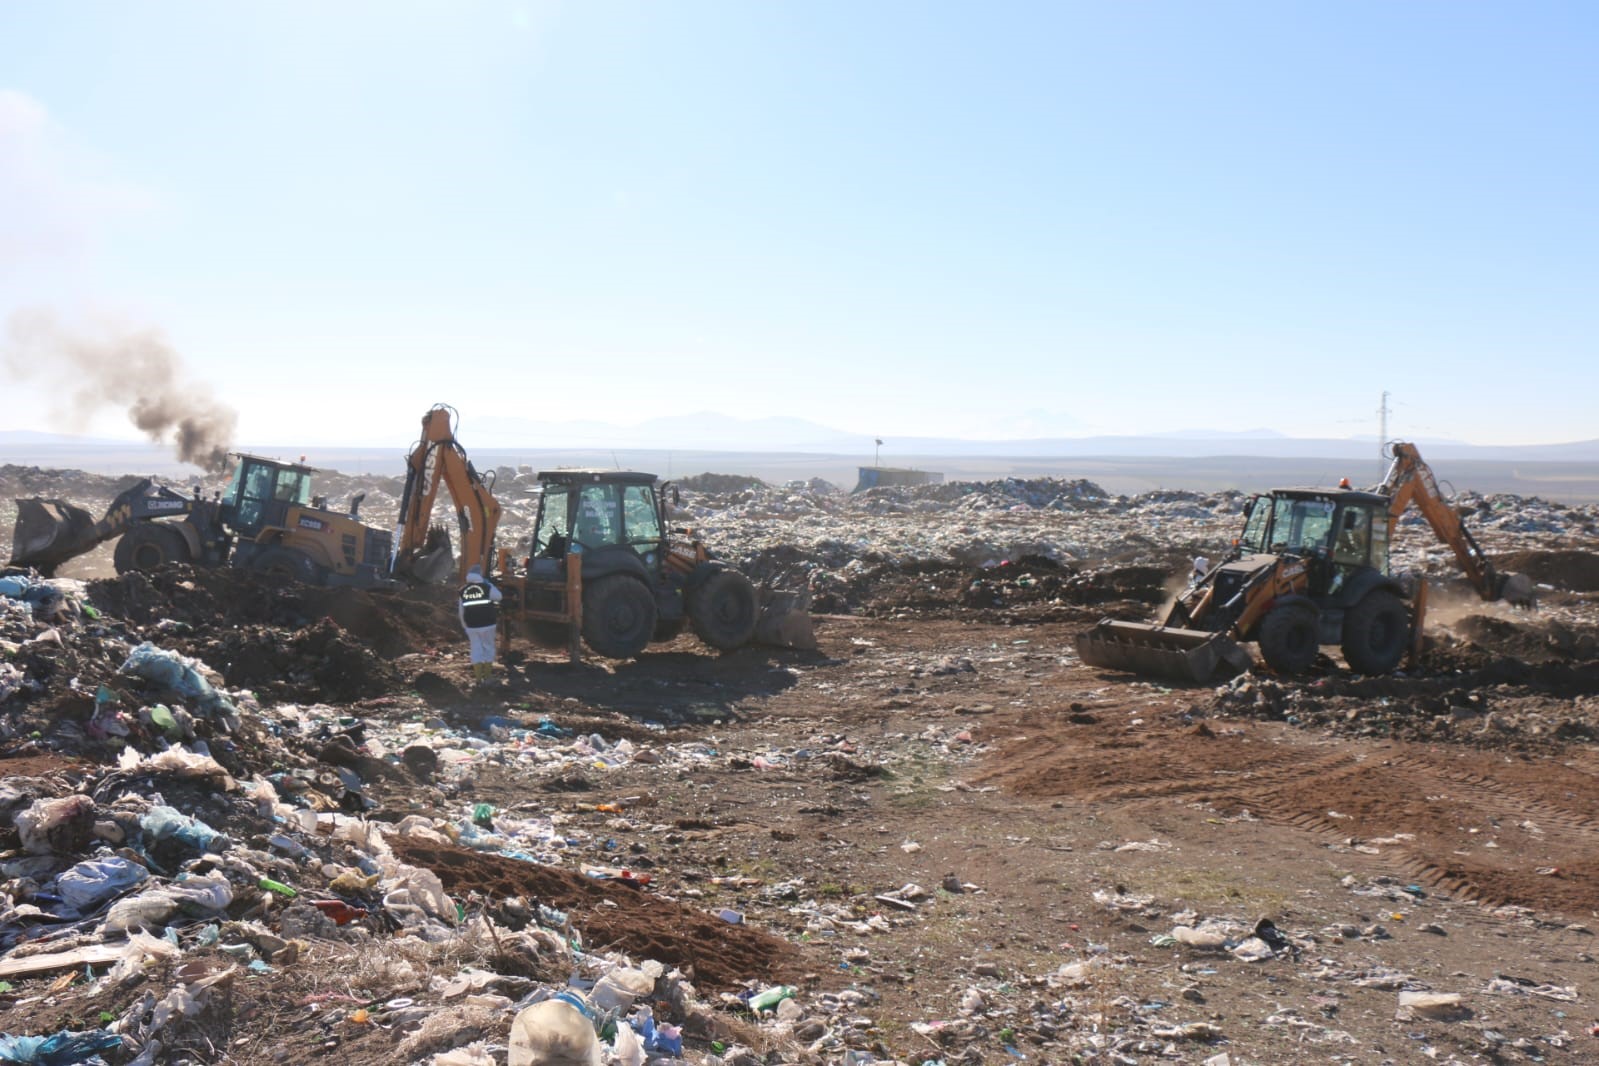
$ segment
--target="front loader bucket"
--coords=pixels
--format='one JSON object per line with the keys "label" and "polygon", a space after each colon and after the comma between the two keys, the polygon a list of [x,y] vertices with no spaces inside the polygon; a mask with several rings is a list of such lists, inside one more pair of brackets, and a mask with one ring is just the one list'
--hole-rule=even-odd
{"label": "front loader bucket", "polygon": [[1088,665],[1195,682],[1207,682],[1219,672],[1232,673],[1247,669],[1254,663],[1249,653],[1234,640],[1222,633],[1104,620],[1093,629],[1077,634],[1076,647],[1079,658]]}
{"label": "front loader bucket", "polygon": [[95,518],[87,511],[64,500],[36,498],[16,500],[18,511],[13,533],[11,565],[30,566],[48,574],[56,567],[94,546],[97,534]]}
{"label": "front loader bucket", "polygon": [[817,650],[817,644],[811,618],[807,609],[809,596],[791,592],[776,592],[768,594],[758,616],[754,639],[757,643],[803,650]]}

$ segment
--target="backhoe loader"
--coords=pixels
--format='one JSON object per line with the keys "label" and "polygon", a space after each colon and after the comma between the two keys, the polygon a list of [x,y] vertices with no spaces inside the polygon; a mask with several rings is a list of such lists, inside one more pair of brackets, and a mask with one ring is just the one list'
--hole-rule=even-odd
{"label": "backhoe loader", "polygon": [[118,573],[151,570],[166,563],[243,567],[312,584],[374,586],[386,584],[391,544],[389,533],[365,526],[356,518],[362,495],[354,497],[348,514],[333,511],[311,496],[312,467],[241,453],[228,489],[206,500],[197,487],[189,496],[145,478],[119,495],[98,522],[90,513],[64,500],[19,499],[11,564],[32,566],[46,573],[116,537],[114,561]]}
{"label": "backhoe loader", "polygon": [[815,647],[809,618],[790,593],[770,595],[764,604],[747,577],[718,560],[686,530],[669,530],[656,475],[622,471],[562,470],[538,474],[539,501],[532,552],[517,564],[508,549],[494,550],[502,508],[493,491],[493,475],[480,476],[455,436],[457,417],[453,408],[440,404],[423,415],[421,437],[411,453],[395,538],[395,572],[419,579],[441,579],[452,570],[448,531],[430,523],[440,486],[446,490],[454,507],[461,552],[453,567],[458,580],[477,564],[504,593],[502,624],[549,644],[566,644],[575,662],[580,641],[602,656],[633,658],[653,640],[672,639],[688,624],[704,643],[723,651],[755,640],[792,647]]}
{"label": "backhoe loader", "polygon": [[506,593],[509,616],[530,621],[529,634],[550,644],[578,634],[595,653],[614,658],[631,658],[652,642],[674,639],[687,623],[702,642],[719,650],[731,650],[756,639],[785,646],[815,647],[808,616],[781,593],[764,606],[748,577],[716,558],[687,529],[671,529],[666,519],[665,497],[654,474],[625,471],[563,470],[539,473],[540,498],[531,553],[520,568],[512,566],[508,553],[503,553],[499,585]]}
{"label": "backhoe loader", "polygon": [[1483,599],[1530,603],[1532,585],[1523,575],[1500,575],[1456,512],[1442,497],[1433,474],[1412,443],[1393,442],[1390,467],[1382,484],[1370,492],[1346,489],[1281,489],[1253,497],[1246,506],[1244,529],[1225,560],[1196,577],[1153,626],[1106,619],[1075,638],[1078,655],[1085,664],[1202,682],[1219,672],[1248,670],[1255,661],[1241,643],[1255,642],[1267,664],[1277,673],[1292,675],[1309,669],[1323,645],[1338,644],[1351,669],[1364,674],[1388,674],[1408,655],[1419,657],[1427,594],[1425,581],[1417,577],[1411,590],[1389,573],[1389,547],[1398,518],[1414,503],[1442,543],[1449,545],[1470,582]]}

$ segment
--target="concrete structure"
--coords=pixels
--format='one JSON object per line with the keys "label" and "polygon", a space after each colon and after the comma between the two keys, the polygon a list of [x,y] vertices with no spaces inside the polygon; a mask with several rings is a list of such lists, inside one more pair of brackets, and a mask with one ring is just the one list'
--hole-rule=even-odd
{"label": "concrete structure", "polygon": [[876,487],[899,486],[914,486],[943,483],[944,477],[943,473],[897,468],[869,467],[858,467],[858,481],[852,492],[857,492]]}

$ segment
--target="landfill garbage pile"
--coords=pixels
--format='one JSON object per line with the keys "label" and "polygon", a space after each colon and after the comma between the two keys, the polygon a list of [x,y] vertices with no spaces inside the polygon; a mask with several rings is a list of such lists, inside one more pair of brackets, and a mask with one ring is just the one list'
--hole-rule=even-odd
{"label": "landfill garbage pile", "polygon": [[[1484,500],[1483,544],[1541,583],[1537,614],[1450,597],[1453,564],[1416,530],[1406,559],[1442,584],[1428,667],[1412,675],[1356,679],[1331,668],[1291,684],[1256,673],[1217,689],[1168,690],[1141,681],[1111,682],[1075,662],[1069,634],[1106,612],[1145,618],[1183,577],[1191,554],[1216,553],[1236,529],[1239,496],[1174,491],[1112,498],[1085,481],[1034,479],[843,492],[821,482],[779,486],[708,476],[683,482],[681,519],[755,577],[796,577],[826,605],[820,653],[751,648],[718,657],[661,644],[633,663],[572,665],[525,647],[510,649],[499,688],[473,689],[448,589],[389,594],[277,584],[252,573],[179,567],[88,581],[8,573],[0,583],[0,1062],[126,1063],[312,1061],[480,1066],[538,1062],[711,1063],[1253,1062],[1344,1061],[1583,1061],[1593,885],[1599,846],[1585,853],[1583,773],[1599,724],[1593,513],[1530,501]],[[1408,805],[1395,781],[1335,798],[1370,821],[1459,802],[1408,840],[1404,824],[1345,831],[1319,773],[1400,761],[1386,748],[1412,738],[1448,755]],[[1492,806],[1507,755],[1557,790],[1539,799],[1514,788],[1482,832],[1500,834],[1460,891],[1463,810]],[[1335,826],[1311,846],[1245,835],[1299,823]],[[1307,779],[1300,807],[1282,806],[1301,762]],[[496,491],[522,499],[523,471],[508,472]],[[1201,754],[1247,738],[1241,756]]]}
{"label": "landfill garbage pile", "polygon": [[[625,1061],[682,1057],[684,1042],[739,1031],[708,996],[752,994],[747,977],[799,978],[798,952],[783,939],[644,893],[649,877],[580,861],[578,855],[609,853],[547,815],[500,812],[470,800],[470,779],[493,752],[573,766],[629,760],[634,745],[548,725],[511,732],[509,719],[487,719],[501,743],[450,728],[415,695],[385,702],[393,677],[351,676],[350,647],[382,663],[438,660],[432,604],[358,593],[342,601],[332,590],[265,587],[251,574],[174,569],[90,583],[13,573],[0,578],[0,761],[6,768],[0,811],[0,1062],[122,1063],[205,1062],[239,1025],[234,1006],[245,982],[283,977],[315,1024],[295,1061],[340,1043],[343,1030],[369,1035],[383,1048],[365,1061],[494,1062],[474,1041],[516,1055],[542,1028],[507,1026],[509,1016],[559,996]],[[268,691],[301,692],[277,676],[278,653],[285,667],[301,662],[303,691],[374,709],[371,722],[327,701],[308,706],[267,697]],[[243,659],[274,683],[256,687],[229,680]],[[326,972],[343,972],[337,992],[319,985]],[[325,677],[314,660],[333,657]]]}

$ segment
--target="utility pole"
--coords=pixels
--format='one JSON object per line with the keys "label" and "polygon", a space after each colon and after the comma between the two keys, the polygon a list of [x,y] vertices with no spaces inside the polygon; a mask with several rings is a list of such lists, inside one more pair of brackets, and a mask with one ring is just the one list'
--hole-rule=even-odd
{"label": "utility pole", "polygon": [[1385,389],[1381,395],[1381,401],[1378,411],[1380,423],[1379,434],[1379,477],[1386,472],[1387,459],[1385,451],[1388,439],[1388,433],[1389,399],[1390,393]]}

